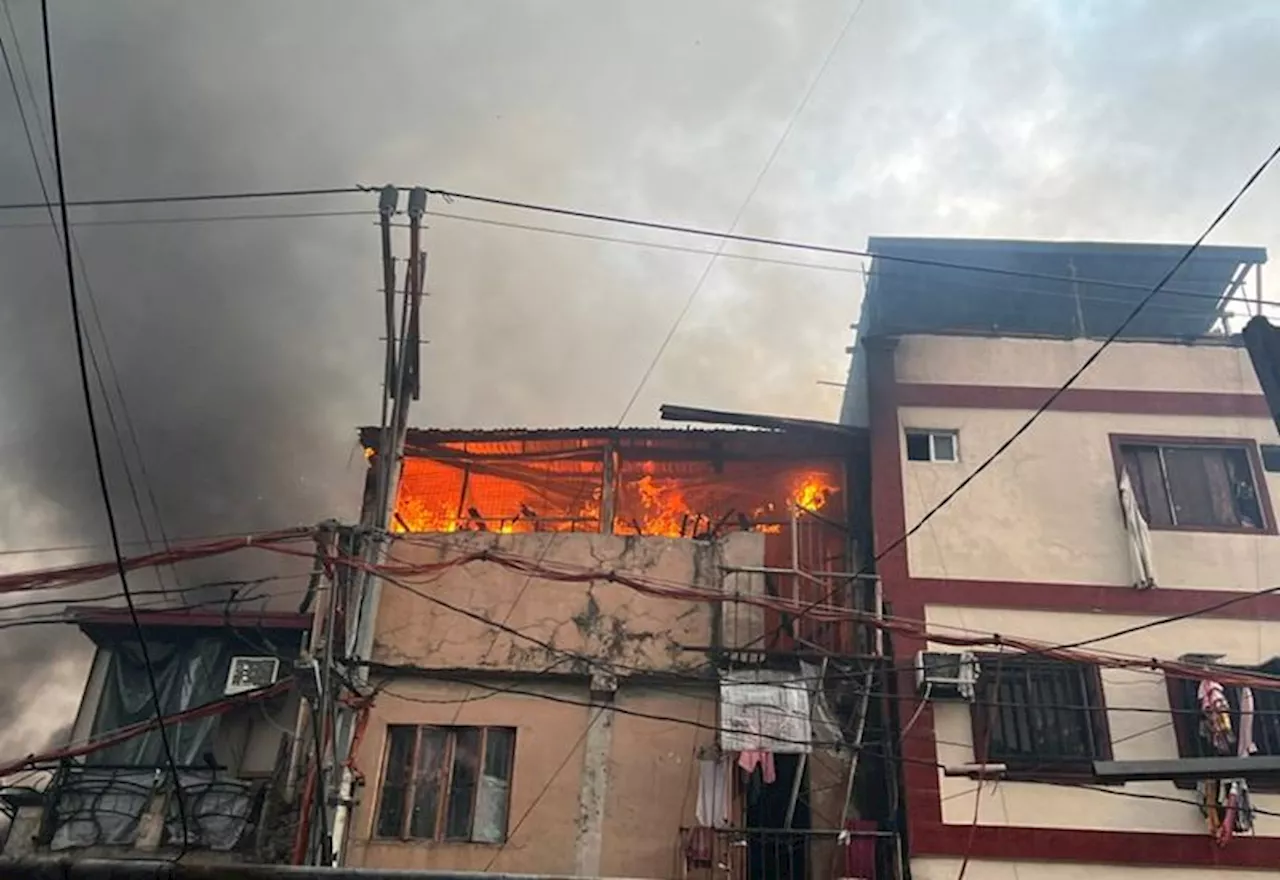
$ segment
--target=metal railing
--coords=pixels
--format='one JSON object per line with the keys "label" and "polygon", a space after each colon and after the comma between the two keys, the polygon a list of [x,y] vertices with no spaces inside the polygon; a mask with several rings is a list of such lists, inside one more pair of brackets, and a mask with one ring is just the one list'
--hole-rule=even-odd
{"label": "metal railing", "polygon": [[[185,832],[186,846],[225,852],[253,849],[254,837],[247,832],[261,823],[266,783],[239,780],[207,767],[179,767],[176,778],[167,768],[147,766],[64,764],[56,770],[45,793],[43,817],[37,843],[52,852],[101,847],[152,849],[182,847]],[[146,840],[144,816],[159,817],[158,835]],[[177,790],[180,786],[186,822],[185,829],[178,809]]]}
{"label": "metal railing", "polygon": [[686,876],[692,878],[704,877],[716,880],[836,880],[843,877],[861,880],[893,880],[897,877],[898,843],[895,833],[885,831],[851,831],[759,828],[725,829],[700,827],[681,829],[681,852]]}

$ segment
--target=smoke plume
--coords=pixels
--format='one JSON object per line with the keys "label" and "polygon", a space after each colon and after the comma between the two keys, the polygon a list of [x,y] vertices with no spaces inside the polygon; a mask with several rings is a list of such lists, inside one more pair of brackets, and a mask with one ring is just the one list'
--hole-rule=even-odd
{"label": "smoke plume", "polygon": [[[1218,10],[1187,2],[952,4],[936,0],[864,4],[803,114],[791,116],[856,2],[434,4],[63,2],[51,4],[68,191],[71,199],[362,184],[424,184],[722,228],[737,214],[790,121],[793,126],[738,229],[857,248],[872,234],[1191,240],[1280,132],[1280,109],[1265,91],[1280,75],[1274,4],[1242,2]],[[124,220],[374,209],[372,196],[77,210],[82,300],[95,302],[102,327],[87,315],[96,353],[115,362],[107,382],[117,429],[102,419],[113,496],[127,541],[143,538],[114,439],[123,436],[148,530],[180,538],[355,516],[362,462],[354,447],[356,425],[376,420],[381,371],[377,247],[371,216],[135,224]],[[712,251],[717,243],[433,200],[431,210],[548,227],[570,236],[430,217],[424,396],[413,421],[430,426],[609,424],[617,420],[710,256],[578,237],[608,235]],[[825,264],[823,270],[722,257],[715,265],[631,414],[632,422],[652,422],[662,401],[833,418],[841,392],[815,383],[840,377],[861,290],[858,261],[729,247],[726,252]],[[103,543],[106,535],[76,373],[61,256],[43,211],[0,212],[0,550]],[[26,751],[75,712],[88,642],[68,626],[7,629],[0,640],[0,755]],[[37,201],[41,195],[7,82],[0,79],[0,200]],[[36,0],[11,0],[18,42],[0,20],[7,49],[21,46],[38,97],[27,113],[48,127]],[[1217,240],[1266,245],[1277,239],[1274,177],[1243,204]],[[98,551],[0,556],[8,570],[104,556]],[[248,560],[206,574],[255,578],[262,563]],[[133,454],[120,399],[127,404],[141,455]],[[51,168],[38,132],[34,143],[47,179]]]}

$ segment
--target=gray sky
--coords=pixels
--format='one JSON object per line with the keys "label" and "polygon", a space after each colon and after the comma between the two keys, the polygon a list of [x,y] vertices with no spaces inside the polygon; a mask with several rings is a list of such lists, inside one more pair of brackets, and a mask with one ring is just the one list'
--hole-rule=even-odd
{"label": "gray sky", "polygon": [[[678,2],[112,2],[53,0],[53,29],[69,193],[74,198],[386,183],[421,184],[725,229],[737,215],[857,0]],[[745,211],[738,230],[858,248],[873,234],[1189,241],[1280,138],[1280,7],[1271,2],[867,0]],[[380,382],[377,238],[369,218],[333,218],[81,227],[77,238],[164,526],[171,535],[199,535],[354,516],[359,498],[354,426],[375,419]],[[435,426],[606,424],[615,422],[709,257],[437,219],[431,220],[426,389],[415,422]],[[632,423],[652,422],[662,401],[832,418],[841,392],[814,382],[841,377],[861,289],[858,261],[729,247],[728,252],[821,262],[845,272],[720,259],[631,414]],[[105,539],[78,390],[60,258],[48,227],[0,228],[0,549],[57,546]],[[0,754],[30,749],[73,711],[87,651],[81,637],[42,627],[4,631],[0,659],[25,667],[20,684],[1,694]],[[373,208],[374,195],[278,202],[79,211],[80,220]],[[40,193],[6,80],[0,80],[0,201],[35,201]],[[1264,178],[1212,240],[1269,246],[1280,243],[1280,173]],[[434,209],[704,249],[715,243],[435,201]],[[44,114],[37,0],[8,0]],[[113,455],[112,478],[128,540],[140,534]],[[10,571],[84,556],[0,556]],[[0,223],[39,224],[43,212],[8,213]]]}

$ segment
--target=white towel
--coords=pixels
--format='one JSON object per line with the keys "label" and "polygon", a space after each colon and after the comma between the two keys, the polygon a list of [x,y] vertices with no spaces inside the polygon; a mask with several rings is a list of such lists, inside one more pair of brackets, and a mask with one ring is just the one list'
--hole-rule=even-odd
{"label": "white towel", "polygon": [[696,806],[696,819],[700,826],[723,828],[729,825],[729,776],[727,764],[724,760],[699,760],[699,773],[698,794]]}

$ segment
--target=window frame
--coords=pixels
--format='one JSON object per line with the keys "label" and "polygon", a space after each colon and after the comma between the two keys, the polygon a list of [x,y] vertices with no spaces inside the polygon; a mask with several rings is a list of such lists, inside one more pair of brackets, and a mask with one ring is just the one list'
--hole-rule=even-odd
{"label": "window frame", "polygon": [[[1200,679],[1189,676],[1165,674],[1165,681],[1171,719],[1179,758],[1193,758],[1203,756],[1197,745],[1199,738],[1200,711],[1198,701],[1193,698],[1190,705],[1184,700],[1180,682],[1198,683]],[[1274,794],[1280,792],[1280,779],[1272,774],[1245,777],[1251,791]],[[1252,667],[1216,664],[1215,668],[1225,672],[1251,673],[1269,675],[1274,674],[1274,670],[1267,669],[1265,665]],[[1181,789],[1194,789],[1198,783],[1193,780],[1174,780],[1175,786]],[[1234,703],[1231,713],[1233,727],[1238,731],[1239,719],[1238,710]],[[1261,713],[1274,717],[1275,710],[1259,709]],[[1276,738],[1280,740],[1280,717],[1276,722],[1277,727]],[[1271,689],[1280,703],[1280,688]],[[1228,691],[1239,688],[1231,685],[1223,685]],[[1261,689],[1252,687],[1256,698]],[[1279,747],[1272,757],[1280,757]]]}
{"label": "window frame", "polygon": [[[924,462],[931,463],[952,464],[959,463],[960,459],[959,446],[959,431],[955,429],[923,428],[903,427],[903,451],[907,461],[920,463]],[[929,446],[929,457],[925,459],[914,459],[910,458],[907,445],[908,439],[911,435],[927,437]],[[936,438],[940,435],[946,435],[951,440],[953,457],[945,459],[938,458],[936,454]]]}
{"label": "window frame", "polygon": [[1123,446],[1183,447],[1188,448],[1202,447],[1231,449],[1243,451],[1249,466],[1263,523],[1261,528],[1187,524],[1158,524],[1147,522],[1148,530],[1155,531],[1256,535],[1277,535],[1277,524],[1257,440],[1250,438],[1235,438],[1190,436],[1116,434],[1112,433],[1109,438],[1117,487],[1124,472]]}
{"label": "window frame", "polygon": [[[1036,656],[1028,657],[1016,654],[983,653],[978,655],[979,673],[973,702],[970,706],[970,718],[975,762],[979,764],[998,763],[1006,765],[1000,778],[1014,781],[1055,782],[1094,780],[1093,762],[1113,759],[1113,749],[1101,671],[1097,664],[1080,663]],[[988,733],[988,716],[994,703],[986,697],[994,671],[1007,664],[1068,665],[1085,667],[1082,678],[1087,706],[1078,710],[1088,715],[1089,731],[1095,745],[1093,757],[1074,761],[1049,759],[1045,761],[1015,760],[990,756]]]}
{"label": "window frame", "polygon": [[[515,766],[517,730],[515,726],[493,725],[406,724],[386,724],[375,808],[372,815],[371,838],[376,841],[396,841],[415,844],[455,844],[489,846],[504,846],[508,841],[510,830],[510,812]],[[500,840],[492,841],[475,839],[476,802],[480,791],[479,779],[483,776],[490,736],[493,731],[504,731],[510,733],[510,745],[507,757],[507,764],[505,821]],[[444,765],[448,770],[448,778],[440,788],[437,800],[437,811],[432,837],[412,836],[413,803],[416,791],[415,774],[419,759],[424,731],[442,731],[445,735]],[[471,795],[471,828],[467,838],[447,837],[450,804],[456,769],[455,763],[458,733],[465,730],[481,731],[477,752],[477,783]],[[408,728],[414,730],[414,741],[410,763],[411,771],[408,783],[403,788],[399,832],[396,836],[380,834],[381,817],[387,795],[388,763],[391,757],[392,730]]]}

